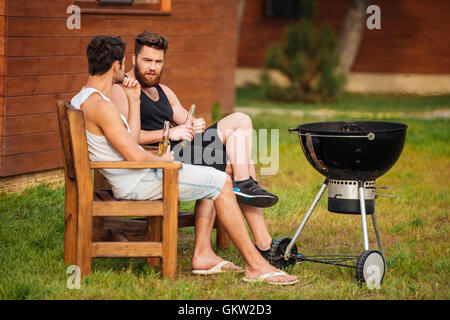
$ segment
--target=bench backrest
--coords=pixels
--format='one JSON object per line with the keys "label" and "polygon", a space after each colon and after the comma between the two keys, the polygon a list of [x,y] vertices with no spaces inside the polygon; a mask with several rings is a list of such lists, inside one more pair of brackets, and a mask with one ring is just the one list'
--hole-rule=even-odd
{"label": "bench backrest", "polygon": [[61,139],[64,155],[64,163],[66,179],[76,182],[78,188],[81,192],[86,193],[93,190],[93,185],[90,170],[90,166],[84,120],[83,112],[76,109],[68,103],[63,101],[58,101],[58,117]]}
{"label": "bench backrest", "polygon": [[[89,161],[85,128],[84,117],[82,111],[76,109],[67,102],[63,101],[57,101],[57,107],[58,119],[61,141],[64,155],[65,189],[65,243],[68,241],[74,241],[79,235],[79,230],[77,235],[78,212],[83,212],[89,215],[92,211],[93,189],[93,184]],[[65,262],[75,261],[75,254],[77,253],[72,250],[65,250]]]}

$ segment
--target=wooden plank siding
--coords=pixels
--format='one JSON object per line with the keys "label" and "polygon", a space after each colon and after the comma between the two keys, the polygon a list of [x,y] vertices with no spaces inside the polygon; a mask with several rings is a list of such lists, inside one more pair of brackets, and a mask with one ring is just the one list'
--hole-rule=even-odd
{"label": "wooden plank siding", "polygon": [[56,103],[57,99],[70,100],[86,82],[88,77],[87,69],[86,48],[93,36],[100,34],[118,35],[127,42],[126,57],[126,71],[132,67],[131,55],[134,49],[134,36],[144,30],[157,32],[167,37],[169,44],[162,82],[174,90],[183,105],[187,108],[194,102],[197,106],[197,116],[202,116],[211,124],[211,105],[219,101],[223,110],[230,111],[234,108],[234,71],[237,60],[237,0],[172,0],[170,15],[150,15],[81,13],[81,30],[70,30],[66,27],[67,9],[76,0],[0,0],[0,176],[8,176],[62,167],[62,155],[56,113]]}
{"label": "wooden plank siding", "polygon": [[6,19],[7,15],[6,8],[6,0],[0,0],[0,176],[2,175],[2,171],[4,148],[4,139],[5,107],[5,75],[6,71],[5,69],[6,41],[6,25],[7,27]]}
{"label": "wooden plank siding", "polygon": [[[369,30],[365,28],[363,39],[352,72],[394,73],[450,74],[450,68],[450,15],[450,1],[444,0],[432,0],[428,1],[416,0],[377,0],[371,2],[381,8],[381,30]],[[243,20],[238,57],[238,67],[263,67],[267,47],[271,42],[282,42],[282,34],[286,25],[295,20],[283,19],[269,19],[263,17],[263,0],[247,0]],[[348,0],[316,0],[316,21],[329,23],[337,36],[348,7]]]}
{"label": "wooden plank siding", "polygon": [[237,3],[233,1],[221,0],[216,2],[215,11],[214,27],[215,35],[215,55],[214,59],[215,77],[213,90],[214,96],[218,98],[216,102],[220,103],[221,110],[225,113],[231,113],[233,110],[235,96],[226,94],[226,93],[234,90],[235,69],[237,64],[238,37],[237,30],[237,19],[233,19],[237,12]]}

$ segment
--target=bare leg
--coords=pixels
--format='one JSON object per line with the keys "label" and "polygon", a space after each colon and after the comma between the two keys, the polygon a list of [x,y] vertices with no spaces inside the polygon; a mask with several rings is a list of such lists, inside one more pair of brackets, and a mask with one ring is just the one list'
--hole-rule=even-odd
{"label": "bare leg", "polygon": [[253,207],[243,204],[239,204],[243,212],[248,223],[252,233],[255,240],[255,244],[257,245],[260,250],[266,250],[270,249],[271,241],[272,243],[272,238],[269,233],[266,226],[263,213],[262,208]]}
{"label": "bare leg", "polygon": [[[192,261],[193,270],[208,270],[224,260],[222,258],[216,255],[211,246],[211,235],[216,215],[213,201],[206,199],[201,199],[196,202],[195,209],[195,235],[196,233],[194,253]],[[238,267],[231,263],[222,267],[223,270],[242,270],[242,268]]]}
{"label": "bare leg", "polygon": [[[275,267],[271,266],[258,252],[252,242],[243,219],[233,191],[231,178],[227,175],[227,179],[221,193],[214,203],[218,217],[230,236],[236,247],[243,257],[245,261],[245,273],[247,278],[254,279],[266,273],[279,271]],[[298,277],[287,275],[270,277],[270,280],[284,282],[288,282],[296,280]]]}
{"label": "bare leg", "polygon": [[252,131],[253,129],[251,119],[246,115],[240,112],[236,112],[220,120],[217,126],[219,136],[222,142],[226,146],[226,151],[231,163],[233,171],[233,176],[234,180],[239,181],[247,179],[250,177],[249,169],[249,165],[251,161],[252,143]]}
{"label": "bare leg", "polygon": [[[239,205],[243,212],[253,235],[255,243],[260,250],[266,250],[270,249],[272,238],[268,230],[266,225],[262,208],[255,207],[243,204],[239,204]],[[248,171],[250,175],[256,180],[256,173],[254,165],[251,161],[248,167]],[[226,172],[231,176],[233,176],[233,171],[231,165],[227,165]]]}

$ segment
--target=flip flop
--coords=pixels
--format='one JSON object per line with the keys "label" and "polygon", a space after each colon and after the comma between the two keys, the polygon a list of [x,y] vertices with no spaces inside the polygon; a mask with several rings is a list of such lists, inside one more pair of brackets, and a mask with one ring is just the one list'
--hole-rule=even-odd
{"label": "flip flop", "polygon": [[234,265],[232,262],[225,260],[222,261],[218,263],[218,264],[207,270],[194,270],[193,269],[192,274],[201,275],[213,275],[225,272],[235,272],[240,273],[245,271],[243,270],[223,270],[222,267],[227,264],[231,264],[230,263]]}
{"label": "flip flop", "polygon": [[266,278],[268,278],[276,276],[285,276],[288,274],[282,271],[277,271],[279,272],[271,272],[264,274],[260,275],[259,277],[255,279],[251,279],[244,277],[243,280],[244,282],[251,283],[257,282],[260,283],[267,283],[273,285],[278,285],[282,286],[286,285],[290,285],[294,284],[298,282],[298,278],[297,280],[289,281],[290,282],[272,280],[272,281]]}

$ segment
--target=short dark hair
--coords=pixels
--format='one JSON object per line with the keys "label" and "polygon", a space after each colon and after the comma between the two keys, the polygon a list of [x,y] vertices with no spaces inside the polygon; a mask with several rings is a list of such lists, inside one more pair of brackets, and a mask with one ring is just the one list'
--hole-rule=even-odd
{"label": "short dark hair", "polygon": [[134,52],[136,56],[140,53],[143,46],[148,46],[156,49],[163,50],[164,50],[164,54],[166,53],[168,46],[168,42],[166,38],[155,33],[146,31],[142,32],[142,33],[137,35],[135,39],[135,48]]}
{"label": "short dark hair", "polygon": [[89,67],[89,75],[102,75],[106,73],[111,67],[115,61],[119,61],[121,66],[125,53],[126,43],[119,37],[115,37],[104,35],[100,35],[94,37],[91,41],[87,47],[87,55]]}

